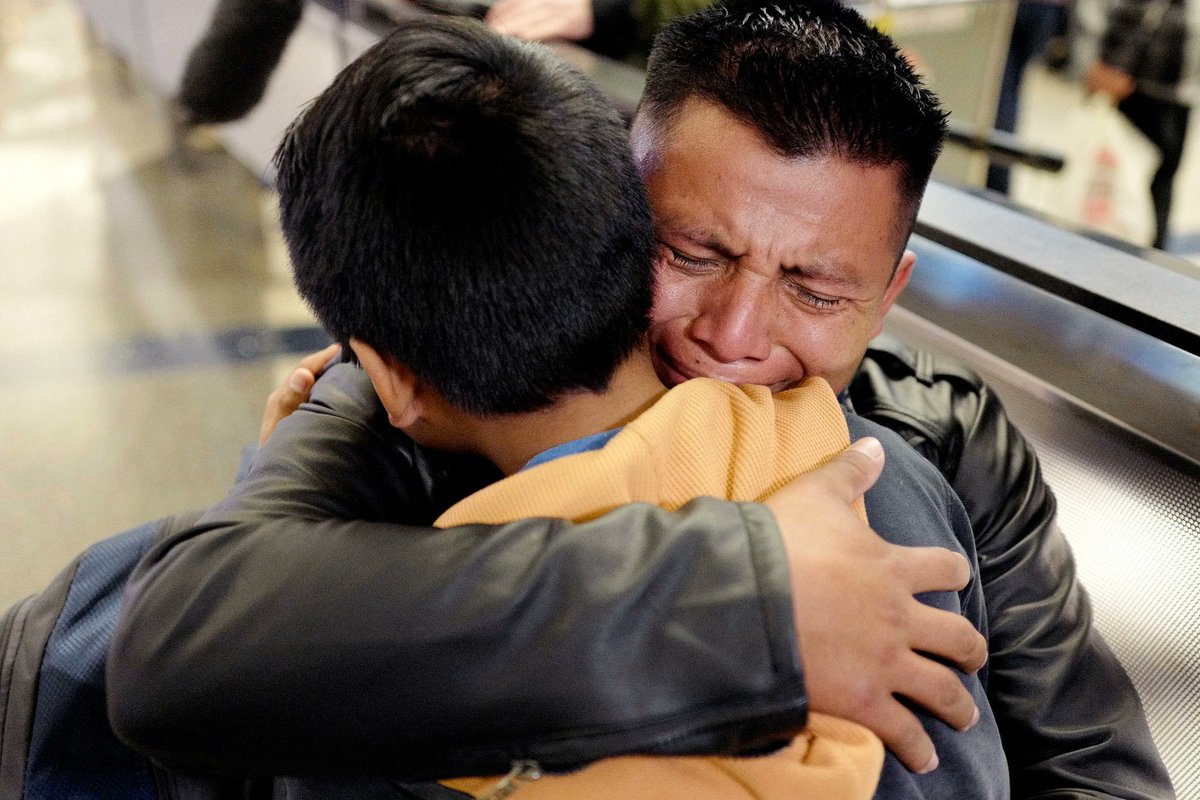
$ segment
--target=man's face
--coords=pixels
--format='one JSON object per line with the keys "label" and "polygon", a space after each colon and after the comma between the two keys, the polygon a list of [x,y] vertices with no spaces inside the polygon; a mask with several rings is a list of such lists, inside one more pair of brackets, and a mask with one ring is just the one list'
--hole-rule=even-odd
{"label": "man's face", "polygon": [[649,336],[658,375],[668,386],[699,376],[786,389],[813,375],[825,378],[837,392],[845,388],[884,317],[908,279],[915,256],[907,252],[896,266],[905,230],[897,167],[862,165],[834,157],[787,159],[774,152],[754,131],[713,103],[689,99],[671,130],[645,148],[641,126],[635,127],[635,150],[641,159],[659,242],[655,257],[657,286]]}

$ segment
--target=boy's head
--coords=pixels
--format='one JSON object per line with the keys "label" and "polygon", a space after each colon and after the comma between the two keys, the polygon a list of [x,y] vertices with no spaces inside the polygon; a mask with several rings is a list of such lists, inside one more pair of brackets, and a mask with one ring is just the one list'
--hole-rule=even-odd
{"label": "boy's head", "polygon": [[652,230],[644,188],[633,165],[621,119],[590,82],[544,48],[501,37],[473,20],[432,19],[405,24],[346,68],[289,129],[276,155],[282,224],[300,292],[327,330],[340,341],[356,339],[405,367],[457,409],[479,415],[529,412],[543,408],[570,392],[603,390],[616,368],[644,338],[652,296]]}

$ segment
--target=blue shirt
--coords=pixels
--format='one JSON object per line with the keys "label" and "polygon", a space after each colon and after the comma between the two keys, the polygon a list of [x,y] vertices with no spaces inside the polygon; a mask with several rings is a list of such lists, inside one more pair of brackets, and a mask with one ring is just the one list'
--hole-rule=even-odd
{"label": "blue shirt", "polygon": [[528,461],[523,470],[572,454],[600,449],[623,428],[615,428],[553,446],[543,451]]}

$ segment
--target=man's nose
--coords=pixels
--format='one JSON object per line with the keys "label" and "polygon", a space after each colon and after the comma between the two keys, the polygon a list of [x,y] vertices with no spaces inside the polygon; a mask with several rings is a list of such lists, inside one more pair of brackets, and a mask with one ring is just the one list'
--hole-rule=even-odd
{"label": "man's nose", "polygon": [[721,363],[731,363],[744,359],[765,360],[771,352],[771,322],[774,316],[773,297],[769,284],[738,275],[718,286],[710,287],[701,306],[701,312],[691,324],[690,336],[705,349],[712,358]]}

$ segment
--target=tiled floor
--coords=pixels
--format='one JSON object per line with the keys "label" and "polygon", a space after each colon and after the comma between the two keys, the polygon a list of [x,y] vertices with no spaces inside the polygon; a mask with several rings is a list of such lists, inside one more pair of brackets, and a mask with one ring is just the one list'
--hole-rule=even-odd
{"label": "tiled floor", "polygon": [[[41,586],[87,543],[155,516],[211,503],[220,497],[234,475],[240,448],[256,436],[262,401],[300,352],[315,344],[309,315],[291,289],[269,192],[222,151],[199,140],[181,154],[173,144],[166,104],[89,38],[72,0],[8,0],[0,5],[0,554],[0,608]],[[1035,140],[1068,148],[1090,124],[1065,112],[1079,96],[1057,78],[1037,72],[1030,80],[1024,131]],[[1053,212],[1078,208],[1082,179],[1018,175],[1016,198]],[[1183,236],[1200,231],[1198,133],[1180,177],[1176,232]],[[1142,217],[1117,222],[1136,238],[1148,230]]]}
{"label": "tiled floor", "polygon": [[307,346],[312,339],[274,333],[312,322],[292,289],[273,216],[272,195],[219,149],[193,148],[185,159],[172,153],[170,118],[163,103],[88,39],[75,5],[67,0],[10,0],[0,8],[0,513],[0,607],[41,587],[87,543],[152,517],[215,502],[232,480],[241,446],[256,436],[263,398],[293,358],[271,358],[272,353]]}

